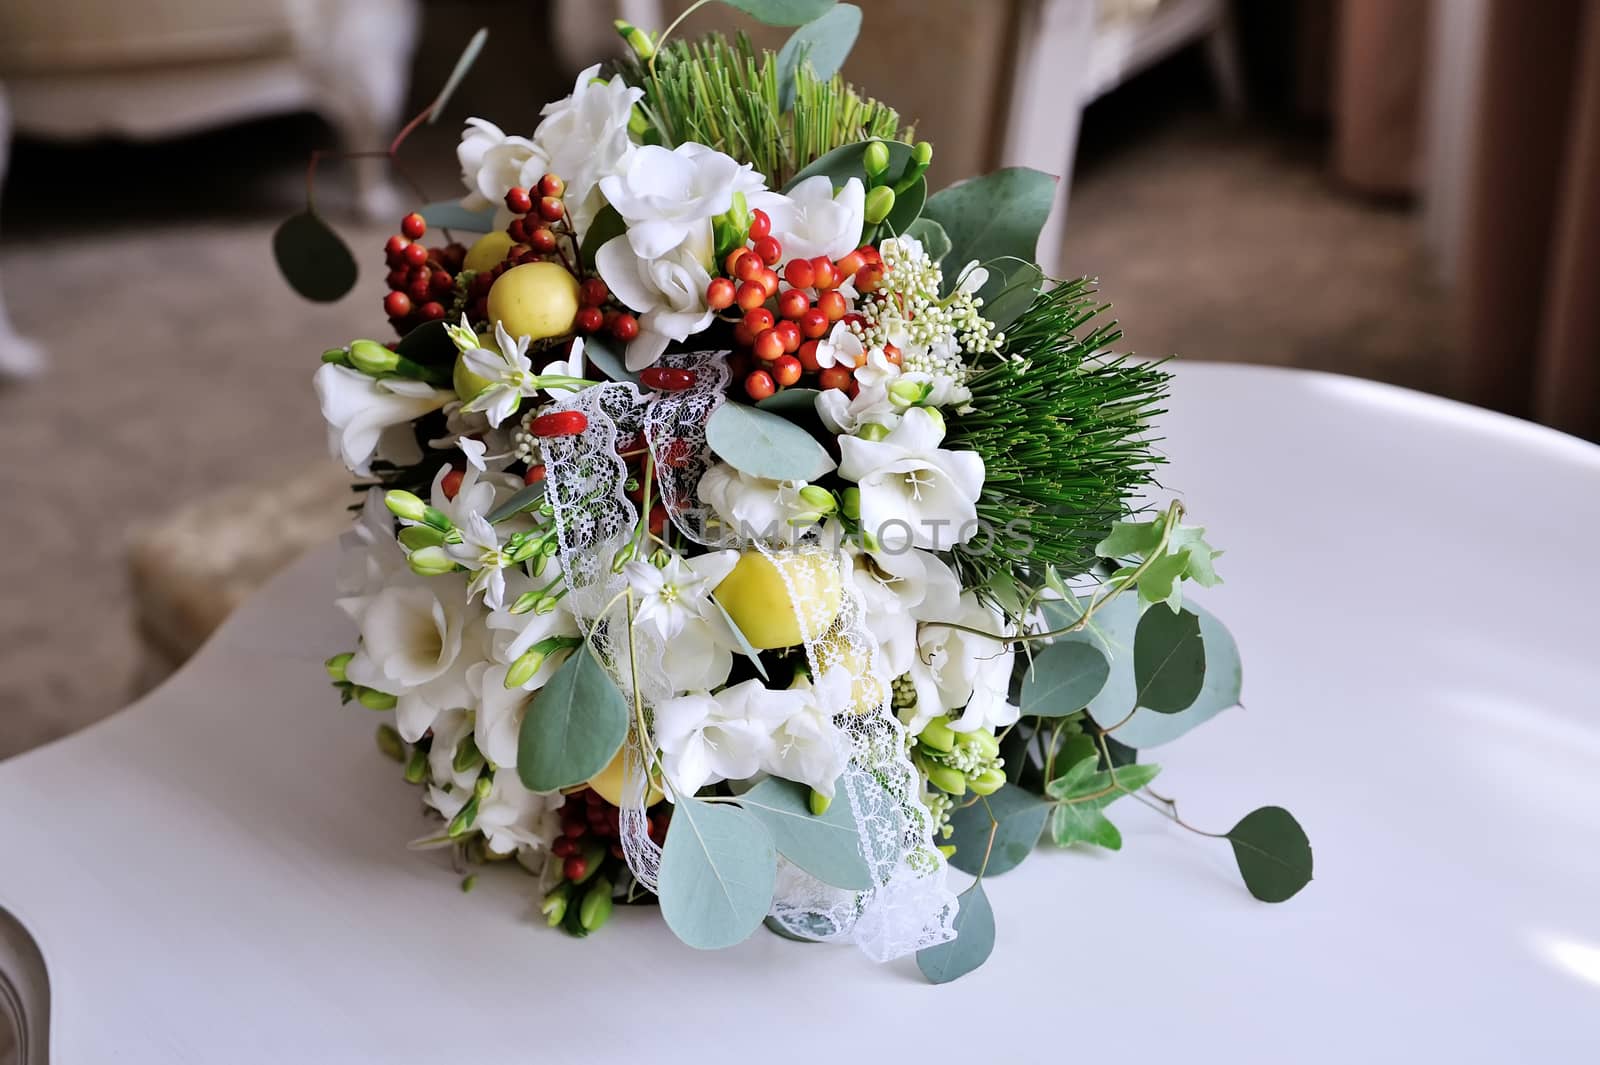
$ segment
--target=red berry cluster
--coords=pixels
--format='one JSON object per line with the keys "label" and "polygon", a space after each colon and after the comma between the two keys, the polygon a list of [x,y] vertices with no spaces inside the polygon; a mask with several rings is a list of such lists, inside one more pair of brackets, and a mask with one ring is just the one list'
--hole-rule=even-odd
{"label": "red berry cluster", "polygon": [[[600,865],[624,859],[624,853],[620,841],[620,810],[591,789],[586,788],[566,796],[561,809],[562,833],[551,845],[551,853],[563,861],[562,874],[566,880],[577,882],[589,879]],[[664,805],[659,807],[645,818],[650,836],[658,846],[664,843],[670,813]]]}
{"label": "red berry cluster", "polygon": [[846,300],[836,289],[854,275],[858,291],[872,291],[882,283],[882,257],[869,244],[836,260],[825,257],[791,259],[783,268],[782,279],[790,286],[780,293],[780,275],[775,268],[783,258],[782,244],[770,234],[770,217],[756,209],[749,230],[751,245],[734,249],[723,261],[724,275],[711,280],[706,295],[708,306],[719,312],[737,307],[739,314],[733,333],[738,349],[732,359],[735,379],[742,380],[745,393],[757,402],[814,374],[818,388],[854,391],[853,370],[842,367],[820,367],[816,357],[818,342],[840,321],[848,318]]}
{"label": "red berry cluster", "polygon": [[452,297],[456,274],[460,271],[467,250],[457,242],[436,248],[429,248],[420,243],[428,227],[421,214],[411,213],[401,220],[399,233],[392,235],[385,245],[386,262],[389,268],[385,281],[389,290],[383,302],[385,312],[396,331],[403,336],[418,325],[445,317]]}
{"label": "red berry cluster", "polygon": [[637,319],[631,312],[615,307],[608,308],[603,305],[610,299],[610,292],[604,281],[597,277],[592,277],[583,281],[580,287],[580,307],[575,320],[575,327],[579,333],[594,334],[604,330],[619,341],[625,343],[637,337],[640,327]]}

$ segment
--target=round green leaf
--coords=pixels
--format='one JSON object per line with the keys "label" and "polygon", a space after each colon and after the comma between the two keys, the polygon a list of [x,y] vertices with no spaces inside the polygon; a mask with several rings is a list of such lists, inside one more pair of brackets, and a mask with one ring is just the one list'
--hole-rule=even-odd
{"label": "round green leaf", "polygon": [[281,273],[290,286],[303,298],[318,302],[333,302],[347,294],[355,285],[358,272],[354,257],[342,238],[310,209],[289,218],[278,227],[273,238],[274,255]]}
{"label": "round green leaf", "polygon": [[1260,901],[1272,903],[1285,901],[1295,895],[1313,878],[1312,850],[1307,836],[1293,816],[1282,807],[1268,806],[1256,810],[1247,815],[1226,834],[1232,846],[1240,872],[1250,893]]}
{"label": "round green leaf", "polygon": [[1188,609],[1174,613],[1163,605],[1146,610],[1136,628],[1133,656],[1138,705],[1163,713],[1175,713],[1189,707],[1198,696],[1203,685],[1206,663],[1198,617]]}
{"label": "round green leaf", "polygon": [[574,651],[533,699],[525,713],[519,732],[517,771],[523,785],[533,792],[549,792],[585,782],[608,766],[627,736],[629,710],[622,694],[586,644]]}
{"label": "round green leaf", "polygon": [[783,27],[788,26],[799,26],[816,20],[834,5],[835,0],[723,0],[729,6],[745,12],[767,25]]}
{"label": "round green leaf", "polygon": [[816,397],[820,394],[818,388],[792,387],[783,390],[758,402],[757,406],[763,410],[778,412],[801,411],[809,413],[814,411]]}
{"label": "round green leaf", "polygon": [[708,446],[722,459],[739,471],[752,476],[776,480],[812,480],[832,471],[836,466],[825,449],[806,431],[778,414],[743,404],[725,402],[714,411],[707,423],[706,436]]}
{"label": "round green leaf", "polygon": [[[788,191],[801,181],[819,174],[827,174],[837,190],[851,177],[858,177],[865,186],[871,187],[864,164],[864,155],[869,142],[862,141],[845,145],[827,153],[798,172],[787,184],[784,191]],[[898,196],[885,221],[886,228],[894,233],[904,233],[918,218],[927,199],[926,180],[920,177],[905,193]],[[889,153],[888,183],[893,184],[911,162],[913,146],[902,142],[883,141]]]}
{"label": "round green leaf", "polygon": [[469,210],[456,201],[440,201],[423,206],[418,212],[431,227],[483,234],[488,233],[495,229],[494,222],[495,211],[492,206],[478,211]]}
{"label": "round green leaf", "polygon": [[938,984],[952,981],[980,967],[992,953],[995,937],[995,923],[992,908],[979,880],[958,897],[959,909],[953,923],[956,937],[952,940],[917,952],[917,966],[931,983]]}
{"label": "round green leaf", "polygon": [[731,804],[705,802],[681,795],[675,805],[659,868],[658,892],[662,916],[671,930],[686,944],[697,949],[721,949],[742,942],[761,924],[771,905],[775,886],[776,856],[771,836],[757,817]]}
{"label": "round green leaf", "polygon": [[1021,691],[1020,706],[1024,714],[1048,717],[1065,716],[1083,708],[1103,689],[1110,672],[1110,666],[1104,654],[1091,643],[1071,641],[1054,643],[1034,653],[1032,668],[1025,674]]}
{"label": "round green leaf", "polygon": [[[1058,179],[1041,171],[1018,167],[1006,168],[942,190],[928,198],[922,213],[944,227],[952,244],[944,272],[947,289],[954,286],[960,267],[971,261],[986,262],[1011,256],[1030,263],[1037,261],[1037,242],[1052,205]],[[987,301],[993,294],[987,291],[981,293]]]}
{"label": "round green leaf", "polygon": [[[989,272],[989,278],[978,294],[984,300],[980,313],[1001,331],[1012,324],[1035,300],[1043,283],[1043,273],[1036,264],[1013,257],[1005,257],[982,264]],[[966,263],[951,263],[950,268],[958,273],[965,267]]]}
{"label": "round green leaf", "polygon": [[770,833],[777,852],[817,879],[840,888],[863,891],[873,887],[871,873],[862,854],[859,833],[848,795],[844,789],[838,788],[826,812],[819,816],[811,813],[809,805],[810,789],[803,784],[769,776],[739,798],[740,805],[759,819]]}
{"label": "round green leaf", "polygon": [[796,31],[783,46],[778,55],[778,73],[781,111],[792,109],[795,90],[795,77],[801,61],[807,61],[817,79],[825,81],[840,69],[858,37],[862,19],[861,9],[849,3],[839,3]]}
{"label": "round green leaf", "polygon": [[1150,749],[1172,741],[1225,710],[1239,704],[1242,687],[1242,666],[1235,639],[1215,616],[1191,603],[1187,607],[1198,615],[1205,658],[1205,677],[1200,693],[1187,709],[1174,714],[1163,714],[1141,708],[1113,734],[1122,742],[1139,749]]}
{"label": "round green leaf", "polygon": [[623,353],[617,350],[617,343],[610,338],[596,335],[590,335],[584,339],[583,353],[588,361],[610,380],[639,382],[638,374],[627,369]]}
{"label": "round green leaf", "polygon": [[580,258],[585,265],[594,266],[598,249],[607,242],[626,233],[626,224],[614,207],[607,204],[597,212],[585,233],[580,250]]}
{"label": "round green leaf", "polygon": [[442,320],[434,320],[415,327],[400,340],[395,349],[396,353],[419,364],[430,366],[453,366],[458,350],[448,334],[447,323]]}
{"label": "round green leaf", "polygon": [[920,217],[905,230],[905,235],[919,241],[932,261],[939,264],[951,249],[951,240],[942,226],[931,218]]}
{"label": "round green leaf", "polygon": [[[997,876],[1014,868],[1029,855],[1041,837],[1051,805],[1023,788],[1007,783],[990,797],[968,805],[957,806],[951,813],[952,841],[956,849],[949,863],[958,870],[974,875]],[[983,862],[992,826],[994,830],[994,842],[985,868]]]}

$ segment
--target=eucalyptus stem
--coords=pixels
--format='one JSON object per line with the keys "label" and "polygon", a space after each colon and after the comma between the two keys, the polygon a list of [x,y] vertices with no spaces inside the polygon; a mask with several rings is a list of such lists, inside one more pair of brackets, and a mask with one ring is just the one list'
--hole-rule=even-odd
{"label": "eucalyptus stem", "polygon": [[648,62],[649,71],[652,78],[656,78],[656,60],[673,31],[696,10],[706,5],[711,0],[695,0],[666,27],[655,41],[654,48]]}

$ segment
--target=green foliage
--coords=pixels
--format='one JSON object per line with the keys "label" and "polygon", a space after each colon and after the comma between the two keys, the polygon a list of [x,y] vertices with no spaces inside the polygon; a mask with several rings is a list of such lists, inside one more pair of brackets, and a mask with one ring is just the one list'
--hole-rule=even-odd
{"label": "green foliage", "polygon": [[941,224],[928,217],[922,215],[906,229],[905,235],[917,239],[922,245],[924,250],[934,263],[941,263],[952,248],[951,240]]}
{"label": "green foliage", "polygon": [[803,413],[813,411],[819,390],[815,388],[801,387],[791,387],[757,402],[757,407],[766,411]]}
{"label": "green foliage", "polygon": [[732,42],[719,34],[694,42],[671,42],[657,55],[653,71],[647,63],[633,62],[623,70],[626,79],[646,91],[641,106],[653,129],[654,139],[669,147],[692,141],[705,144],[755,166],[777,188],[803,167],[840,146],[873,138],[910,141],[914,131],[901,125],[898,113],[887,105],[860,95],[838,75],[817,78],[804,63],[795,70],[792,107],[782,106],[779,61],[772,53],[758,54],[742,33]]}
{"label": "green foliage", "polygon": [[995,936],[994,914],[980,879],[958,897],[959,910],[952,924],[957,936],[950,941],[917,952],[917,965],[927,980],[935,984],[950,982],[980,967],[993,951]]}
{"label": "green foliage", "polygon": [[308,208],[284,221],[274,233],[273,247],[276,263],[286,282],[303,298],[317,302],[334,302],[347,294],[355,285],[358,272],[356,262],[346,243],[315,211]]}
{"label": "green foliage", "polygon": [[[949,863],[959,870],[974,875],[997,876],[1014,868],[1024,860],[1037,844],[1051,810],[1050,804],[1023,788],[1008,783],[992,795],[957,807],[950,813],[951,841],[956,849]],[[992,848],[989,843],[991,829],[994,835]]]}
{"label": "green foliage", "polygon": [[1136,764],[1114,769],[1098,770],[1099,756],[1092,754],[1073,765],[1046,786],[1047,793],[1058,801],[1051,815],[1050,828],[1053,842],[1060,846],[1087,843],[1118,851],[1123,841],[1120,832],[1104,814],[1104,809],[1117,799],[1148,785],[1159,772],[1159,766]]}
{"label": "green foliage", "polygon": [[1153,449],[1148,427],[1165,396],[1169,375],[1155,364],[1135,362],[1107,351],[1121,335],[1114,322],[1093,324],[1105,307],[1095,302],[1090,280],[1067,282],[1038,297],[1007,331],[1003,360],[977,370],[969,380],[973,410],[949,421],[948,447],[975,450],[986,462],[986,480],[977,511],[996,533],[992,544],[980,536],[953,555],[966,586],[987,586],[995,573],[1015,573],[1038,582],[1045,565],[1071,576],[1087,569],[1096,559],[1095,547],[1115,522],[1127,516],[1127,496],[1152,480],[1154,468],[1163,460]]}
{"label": "green foliage", "polygon": [[588,361],[610,380],[638,382],[638,374],[628,370],[622,352],[617,349],[618,342],[609,337],[592,334],[584,338],[584,354]]}
{"label": "green foliage", "polygon": [[1141,709],[1117,729],[1115,736],[1123,742],[1141,750],[1150,749],[1172,741],[1226,709],[1239,704],[1242,687],[1242,665],[1235,641],[1224,625],[1212,614],[1191,603],[1187,609],[1198,615],[1205,659],[1205,679],[1199,694],[1187,708],[1177,713],[1167,714]]}
{"label": "green foliage", "polygon": [[1091,643],[1079,641],[1062,641],[1053,643],[1034,652],[1031,665],[1024,677],[1019,705],[1024,714],[1046,717],[1061,717],[1083,709],[1104,687],[1111,668],[1104,654]]}
{"label": "green foliage", "polygon": [[823,16],[834,6],[835,0],[722,0],[729,6],[748,13],[763,23],[774,26],[796,26],[812,22]]}
{"label": "green foliage", "polygon": [[[788,190],[803,179],[826,174],[837,189],[853,177],[858,178],[869,189],[874,186],[865,166],[866,151],[873,141],[863,140],[834,149],[809,163],[784,184]],[[918,220],[927,195],[925,178],[918,174],[904,192],[898,193],[884,223],[886,229],[896,233],[907,230]],[[914,167],[913,158],[914,146],[900,141],[883,140],[876,142],[883,145],[889,156],[887,176],[890,181]]]}
{"label": "green foliage", "polygon": [[[1112,583],[1133,579],[1138,571],[1137,590],[1141,604],[1165,603],[1176,612],[1183,604],[1182,580],[1191,580],[1207,588],[1221,582],[1214,569],[1214,559],[1221,554],[1204,541],[1204,528],[1179,523],[1167,534],[1168,515],[1164,513],[1149,522],[1116,522],[1111,532],[1095,549],[1103,558],[1124,560],[1129,563],[1112,576]],[[1141,572],[1135,562],[1150,562]]]}
{"label": "green foliage", "polygon": [[797,72],[803,63],[809,64],[814,78],[830,78],[841,69],[859,34],[862,20],[861,9],[851,4],[836,4],[814,20],[799,28],[784,45],[778,54],[780,107],[787,112],[793,105]]}
{"label": "green foliage", "polygon": [[748,475],[776,480],[811,480],[830,472],[835,466],[824,448],[805,430],[781,415],[744,404],[728,402],[718,407],[707,422],[706,438],[709,448],[731,466]]}
{"label": "green foliage", "polygon": [[429,107],[427,120],[429,124],[436,122],[443,112],[446,105],[463,79],[473,66],[487,41],[488,31],[486,27],[480,27],[469,40],[453,67],[445,83]]}
{"label": "green foliage", "polygon": [[431,203],[419,208],[418,212],[431,228],[458,230],[470,233],[486,234],[494,229],[494,210],[493,206],[477,211],[467,210],[456,201],[450,200]]}
{"label": "green foliage", "polygon": [[688,796],[678,796],[659,867],[658,893],[662,915],[669,927],[684,943],[697,949],[719,949],[741,943],[762,923],[771,904],[775,886],[776,855],[771,834],[753,814],[730,804],[705,802]]}
{"label": "green foliage", "polygon": [[[1012,166],[944,189],[929,198],[923,213],[944,227],[952,245],[944,278],[947,291],[955,286],[961,266],[975,260],[983,265],[1009,257],[1030,265],[1037,260],[1037,240],[1048,217],[1058,179],[1041,171]],[[997,269],[978,294],[988,304],[1007,286],[1007,272]]]}
{"label": "green foliage", "polygon": [[1312,851],[1306,834],[1291,814],[1282,808],[1270,806],[1257,809],[1247,815],[1226,834],[1232,846],[1240,872],[1250,893],[1260,901],[1276,903],[1294,897],[1313,877]]}
{"label": "green foliage", "polygon": [[628,725],[628,707],[619,689],[586,644],[571,654],[543,688],[538,691],[527,709],[519,729],[517,774],[530,791],[547,792],[583,783],[605,769],[625,741]]}
{"label": "green foliage", "polygon": [[862,855],[858,828],[846,791],[839,789],[823,815],[812,815],[809,804],[810,789],[804,785],[776,777],[769,777],[738,798],[740,805],[755,816],[766,826],[778,853],[824,883],[850,890],[867,890],[873,886],[871,874]]}
{"label": "green foliage", "polygon": [[1136,627],[1133,658],[1136,688],[1136,705],[1163,713],[1176,713],[1189,707],[1198,696],[1203,685],[1206,663],[1198,616],[1191,611],[1183,610],[1175,614],[1166,610],[1147,610]]}

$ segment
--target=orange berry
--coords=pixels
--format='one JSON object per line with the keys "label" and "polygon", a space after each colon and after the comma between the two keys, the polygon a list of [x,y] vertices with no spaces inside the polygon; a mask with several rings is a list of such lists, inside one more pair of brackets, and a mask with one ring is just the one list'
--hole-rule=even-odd
{"label": "orange berry", "polygon": [[754,253],[769,267],[775,265],[781,257],[782,252],[781,245],[776,239],[768,235],[755,240],[753,248]]}
{"label": "orange berry", "polygon": [[785,354],[783,340],[776,328],[770,328],[763,331],[756,336],[753,349],[756,356],[765,361],[772,361]]}
{"label": "orange berry", "polygon": [[820,256],[811,260],[811,265],[814,277],[814,286],[819,289],[827,290],[835,288],[839,283],[841,279],[833,262],[825,256]]}
{"label": "orange berry", "polygon": [[784,277],[792,287],[801,289],[812,287],[814,280],[814,274],[810,261],[798,257],[788,263],[784,271]]}
{"label": "orange berry", "polygon": [[853,380],[853,376],[851,370],[841,367],[835,366],[820,371],[818,378],[819,386],[823,389],[829,389],[846,390]]}
{"label": "orange berry", "polygon": [[763,331],[772,328],[775,324],[775,319],[771,311],[764,307],[758,307],[750,310],[744,315],[743,323],[750,331],[752,336],[757,335]]}
{"label": "orange berry", "polygon": [[736,294],[736,303],[742,310],[749,311],[761,306],[767,298],[767,294],[763,287],[756,281],[746,280],[738,288]]}
{"label": "orange berry", "polygon": [[733,281],[724,277],[715,278],[709,283],[706,295],[708,306],[714,310],[722,310],[732,305],[735,300],[737,288]]}
{"label": "orange berry", "polygon": [[859,251],[852,251],[837,261],[837,270],[841,276],[848,277],[854,274],[866,261]]}
{"label": "orange berry", "polygon": [[799,328],[794,321],[785,320],[778,323],[773,329],[780,339],[784,353],[791,353],[797,350],[803,339]]}
{"label": "orange berry", "polygon": [[745,390],[751,399],[758,402],[769,397],[775,393],[776,385],[771,375],[763,370],[757,370],[750,373],[745,380]]}
{"label": "orange berry", "polygon": [[733,273],[736,278],[741,281],[752,281],[765,269],[759,257],[747,250],[736,262]]}
{"label": "orange berry", "polygon": [[800,332],[804,338],[813,339],[821,338],[827,334],[831,324],[826,313],[818,307],[809,307],[798,317],[798,324]]}
{"label": "orange berry", "polygon": [[778,385],[785,387],[793,385],[800,379],[802,372],[802,363],[792,355],[783,355],[772,363],[771,373]]}
{"label": "orange berry", "polygon": [[781,294],[778,300],[779,313],[786,319],[801,319],[811,308],[810,300],[801,291],[791,288]]}
{"label": "orange berry", "polygon": [[771,297],[777,294],[779,286],[779,278],[776,272],[768,268],[762,268],[753,279],[761,285],[766,297]]}
{"label": "orange berry", "polygon": [[798,360],[805,371],[813,373],[817,372],[820,368],[817,358],[818,341],[813,339],[803,343],[798,350]]}
{"label": "orange berry", "polygon": [[824,312],[829,322],[836,322],[844,318],[847,311],[846,301],[842,295],[836,291],[827,291],[820,294],[815,305]]}

